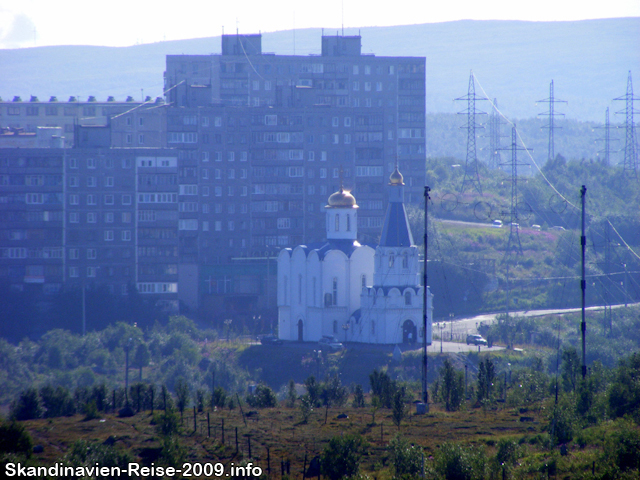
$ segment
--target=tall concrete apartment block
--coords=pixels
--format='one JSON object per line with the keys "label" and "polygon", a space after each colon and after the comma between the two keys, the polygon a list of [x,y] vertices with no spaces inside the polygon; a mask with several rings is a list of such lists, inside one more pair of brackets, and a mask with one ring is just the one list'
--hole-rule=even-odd
{"label": "tall concrete apartment block", "polygon": [[120,149],[10,148],[0,150],[0,282],[8,283],[15,289],[36,288],[44,293],[54,293],[64,288],[105,286],[113,294],[127,294],[130,286],[136,287],[141,294],[151,295],[168,310],[177,311],[178,305],[178,160],[175,151],[163,149]]}
{"label": "tall concrete apartment block", "polygon": [[363,241],[376,243],[381,227],[387,202],[385,185],[397,161],[405,175],[407,203],[422,201],[425,172],[425,57],[378,57],[361,53],[361,36],[323,36],[321,55],[293,56],[262,53],[261,35],[223,35],[221,55],[167,55],[165,77],[167,128],[167,146],[179,149],[180,213],[180,257],[185,263],[212,264],[228,262],[230,258],[244,256],[256,257],[293,245],[320,240],[324,234],[324,208],[328,196],[343,184],[357,195],[359,206],[358,228]]}

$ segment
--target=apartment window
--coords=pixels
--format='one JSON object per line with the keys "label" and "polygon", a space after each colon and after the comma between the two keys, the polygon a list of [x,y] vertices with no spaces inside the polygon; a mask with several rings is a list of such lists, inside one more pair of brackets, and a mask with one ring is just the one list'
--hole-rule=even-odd
{"label": "apartment window", "polygon": [[206,180],[207,179],[209,179],[209,173],[208,169],[203,169],[202,172],[202,178]]}
{"label": "apartment window", "polygon": [[122,162],[122,168],[124,169],[128,169],[132,168],[132,159],[123,159]]}
{"label": "apartment window", "polygon": [[144,134],[139,134],[138,137],[138,143],[141,145],[145,144],[144,143]]}
{"label": "apartment window", "polygon": [[231,162],[235,161],[235,152],[231,151],[230,151],[228,152],[227,153],[228,161]]}
{"label": "apartment window", "polygon": [[383,90],[382,83],[383,82],[376,82],[376,92],[377,90],[379,92]]}
{"label": "apartment window", "polygon": [[72,169],[77,169],[78,167],[78,161],[76,158],[73,158],[69,159],[69,168]]}
{"label": "apartment window", "polygon": [[315,159],[315,152],[313,151],[309,151],[308,154],[308,161],[314,161]]}
{"label": "apartment window", "polygon": [[214,230],[217,231],[221,231],[222,229],[222,222],[220,221],[215,221],[214,226]]}
{"label": "apartment window", "polygon": [[252,88],[254,91],[258,91],[260,88],[260,84],[258,80],[254,80],[252,83]]}
{"label": "apartment window", "polygon": [[69,277],[75,278],[79,277],[79,267],[69,267]]}
{"label": "apartment window", "polygon": [[209,231],[209,221],[203,221],[202,224],[202,231]]}
{"label": "apartment window", "polygon": [[240,161],[242,162],[246,162],[248,158],[248,152],[246,151],[241,151],[240,154]]}
{"label": "apartment window", "polygon": [[131,223],[132,219],[132,213],[130,212],[122,212],[122,223]]}
{"label": "apartment window", "polygon": [[209,117],[202,117],[201,122],[202,126],[209,126]]}
{"label": "apartment window", "polygon": [[144,117],[139,117],[139,126],[143,126],[144,124]]}
{"label": "apartment window", "polygon": [[114,221],[114,216],[113,212],[108,212],[104,214],[104,219],[105,223],[113,223]]}
{"label": "apartment window", "polygon": [[327,169],[325,168],[320,168],[319,173],[319,178],[326,178],[327,174]]}
{"label": "apartment window", "polygon": [[220,178],[221,180],[221,169],[215,169],[214,174],[215,179],[219,180]]}
{"label": "apartment window", "polygon": [[48,116],[57,116],[58,114],[58,107],[48,106],[46,107],[45,108],[45,114]]}
{"label": "apartment window", "polygon": [[179,188],[179,194],[182,195],[197,195],[197,185],[192,184],[190,185],[180,185]]}
{"label": "apartment window", "polygon": [[353,91],[359,91],[359,85],[360,85],[358,81],[354,81],[353,84]]}
{"label": "apartment window", "polygon": [[79,213],[75,212],[71,212],[69,215],[69,222],[72,223],[79,223]]}
{"label": "apartment window", "polygon": [[233,220],[229,220],[231,221],[228,221],[228,230],[230,231],[234,231],[235,229],[235,222]]}
{"label": "apartment window", "polygon": [[390,65],[388,68],[388,74],[393,75],[395,72],[395,67],[394,65]]}
{"label": "apartment window", "polygon": [[131,241],[132,236],[131,234],[131,230],[123,230],[121,233],[121,237],[122,241]]}
{"label": "apartment window", "polygon": [[69,259],[71,260],[75,260],[79,259],[79,249],[77,248],[73,248],[69,249]]}
{"label": "apartment window", "polygon": [[131,205],[132,201],[132,196],[130,195],[122,195],[122,205]]}
{"label": "apartment window", "polygon": [[351,125],[351,117],[344,117],[344,126],[346,127],[350,127]]}
{"label": "apartment window", "polygon": [[222,187],[220,186],[216,186],[214,190],[214,195],[218,197],[221,197],[222,195]]}
{"label": "apartment window", "polygon": [[210,158],[210,152],[206,151],[203,151],[202,154],[202,161],[204,162],[208,162]]}
{"label": "apartment window", "polygon": [[209,196],[209,186],[202,186],[201,190],[202,194],[202,196]]}
{"label": "apartment window", "polygon": [[112,230],[104,230],[104,240],[107,241],[113,241],[114,239],[114,231]]}
{"label": "apartment window", "polygon": [[69,179],[69,187],[78,187],[79,184],[77,176],[70,176]]}
{"label": "apartment window", "polygon": [[338,127],[339,125],[339,117],[333,117],[332,120],[332,126],[334,127]]}
{"label": "apartment window", "polygon": [[339,134],[333,134],[332,137],[332,143],[335,144],[339,144]]}
{"label": "apartment window", "polygon": [[344,143],[347,144],[351,144],[351,135],[349,134],[345,134],[344,137]]}
{"label": "apartment window", "polygon": [[227,174],[228,179],[235,179],[235,169],[228,169]]}
{"label": "apartment window", "polygon": [[95,267],[87,267],[86,273],[87,271],[87,277],[92,278],[96,277],[97,268]]}
{"label": "apartment window", "polygon": [[91,212],[87,213],[87,223],[97,223],[97,213],[95,212]]}
{"label": "apartment window", "polygon": [[96,159],[92,158],[88,158],[87,161],[87,168],[91,169],[95,169],[96,167]]}
{"label": "apartment window", "polygon": [[104,197],[104,201],[105,205],[113,205],[114,203],[114,195],[105,195]]}
{"label": "apartment window", "polygon": [[326,151],[322,151],[321,154],[320,161],[327,161],[327,153]]}
{"label": "apartment window", "polygon": [[88,177],[87,178],[87,187],[96,187],[97,184],[96,177],[90,176]]}
{"label": "apartment window", "polygon": [[86,254],[87,252],[87,259],[92,260],[96,259],[97,257],[97,250],[92,248],[88,248]]}
{"label": "apartment window", "polygon": [[79,195],[75,194],[71,194],[73,195],[69,195],[69,204],[72,205],[79,205]]}
{"label": "apartment window", "polygon": [[228,196],[234,196],[235,192],[235,188],[232,186],[228,186]]}
{"label": "apartment window", "polygon": [[248,187],[246,186],[242,186],[241,189],[241,196],[247,196],[248,192]]}
{"label": "apartment window", "polygon": [[353,75],[358,75],[359,73],[359,66],[357,65],[353,65]]}
{"label": "apartment window", "polygon": [[208,214],[209,212],[209,205],[207,204],[202,204],[202,213],[204,214]]}
{"label": "apartment window", "polygon": [[365,82],[364,85],[364,90],[367,91],[371,91],[371,82]]}
{"label": "apartment window", "polygon": [[270,91],[271,89],[271,81],[266,80],[264,83],[264,90],[266,91]]}

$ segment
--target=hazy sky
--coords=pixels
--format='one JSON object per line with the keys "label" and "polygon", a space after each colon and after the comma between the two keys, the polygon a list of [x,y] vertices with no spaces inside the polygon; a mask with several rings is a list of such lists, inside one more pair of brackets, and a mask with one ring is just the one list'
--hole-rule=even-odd
{"label": "hazy sky", "polygon": [[216,36],[224,29],[226,33],[253,33],[313,27],[338,28],[343,24],[345,28],[356,27],[417,24],[465,19],[492,19],[546,21],[559,21],[640,16],[640,0],[528,0],[455,0],[445,1],[423,0],[325,0],[311,2],[307,0],[202,0],[198,2],[177,2],[129,0],[113,0],[106,2],[79,0],[33,0],[5,1],[0,2],[0,48],[11,48],[56,45],[94,45],[125,46],[169,40]]}

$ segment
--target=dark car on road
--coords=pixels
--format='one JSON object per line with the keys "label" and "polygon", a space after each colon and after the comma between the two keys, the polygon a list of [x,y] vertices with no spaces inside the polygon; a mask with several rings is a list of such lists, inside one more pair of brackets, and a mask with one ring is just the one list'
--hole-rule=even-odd
{"label": "dark car on road", "polygon": [[487,344],[487,340],[482,337],[481,335],[477,334],[470,334],[472,335],[468,335],[466,341],[467,345],[482,345],[486,346]]}

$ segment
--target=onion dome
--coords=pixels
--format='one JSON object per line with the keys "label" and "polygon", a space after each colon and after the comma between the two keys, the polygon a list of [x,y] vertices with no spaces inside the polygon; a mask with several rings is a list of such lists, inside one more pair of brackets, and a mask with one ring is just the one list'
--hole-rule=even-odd
{"label": "onion dome", "polygon": [[399,172],[397,165],[394,171],[390,176],[389,179],[389,185],[400,185],[400,186],[404,185],[403,179],[403,175]]}
{"label": "onion dome", "polygon": [[334,193],[329,197],[328,202],[327,208],[357,208],[356,201],[355,197],[349,192],[344,190],[345,189],[341,186],[340,190]]}

